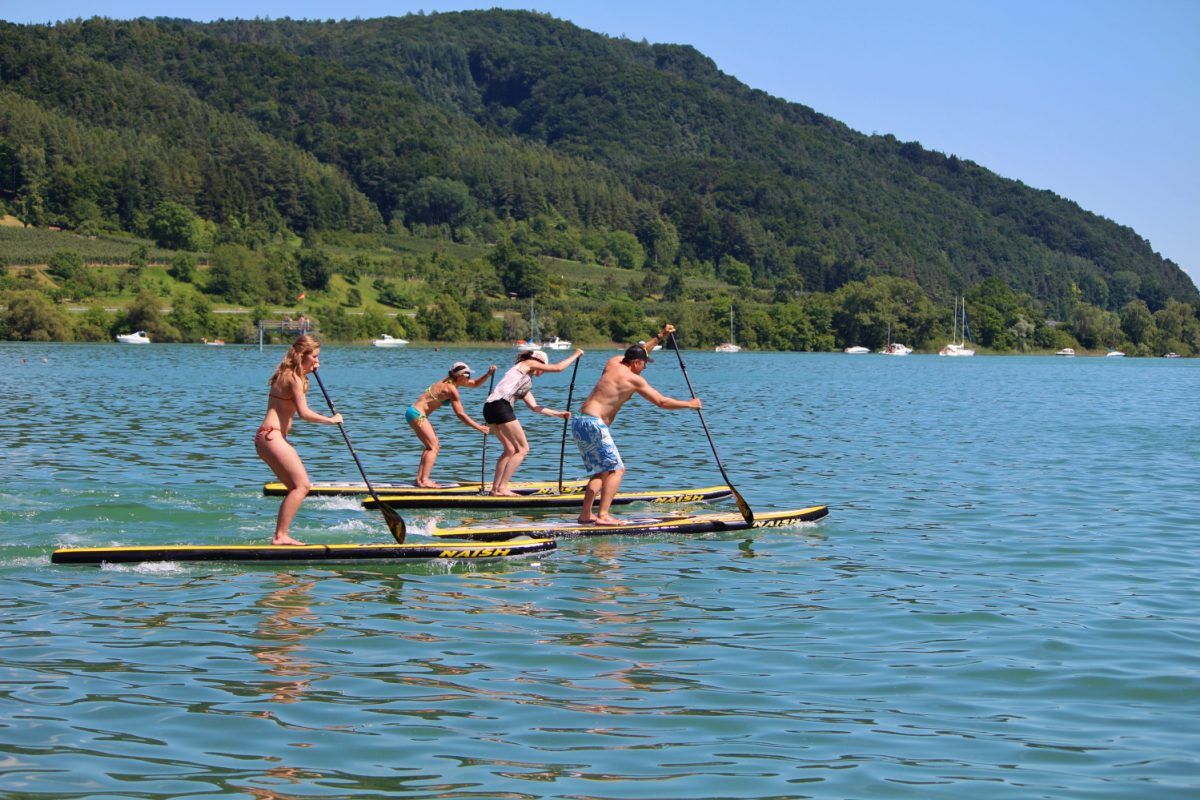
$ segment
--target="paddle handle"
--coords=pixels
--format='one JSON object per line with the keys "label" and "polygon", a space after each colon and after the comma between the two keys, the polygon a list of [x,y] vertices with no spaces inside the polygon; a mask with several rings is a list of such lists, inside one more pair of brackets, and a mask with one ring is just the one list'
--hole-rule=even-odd
{"label": "paddle handle", "polygon": [[576,377],[581,359],[577,359],[573,366],[566,407],[568,413],[568,417],[564,418],[563,425],[562,439],[560,450],[560,460],[558,482],[558,488],[559,494],[563,493],[563,485],[565,454],[565,447],[573,394]]}

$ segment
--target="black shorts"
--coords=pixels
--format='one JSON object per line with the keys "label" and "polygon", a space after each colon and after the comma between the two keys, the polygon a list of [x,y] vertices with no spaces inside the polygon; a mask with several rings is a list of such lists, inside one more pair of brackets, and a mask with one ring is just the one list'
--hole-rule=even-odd
{"label": "black shorts", "polygon": [[501,424],[517,420],[511,404],[509,401],[502,399],[485,403],[483,410],[483,414],[485,421],[489,424]]}

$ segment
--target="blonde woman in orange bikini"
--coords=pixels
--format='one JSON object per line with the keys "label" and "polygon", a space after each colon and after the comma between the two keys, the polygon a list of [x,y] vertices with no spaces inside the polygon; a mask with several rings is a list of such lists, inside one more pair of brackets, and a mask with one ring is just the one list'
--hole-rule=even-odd
{"label": "blonde woman in orange bikini", "polygon": [[464,411],[458,391],[459,387],[477,388],[496,371],[495,364],[478,378],[472,378],[470,367],[462,361],[453,364],[446,377],[428,387],[421,395],[405,412],[406,419],[424,446],[415,481],[416,486],[423,488],[440,488],[440,484],[431,480],[430,475],[440,449],[438,437],[428,417],[445,403],[450,403],[455,415],[465,424],[486,435],[490,431],[487,427],[476,422]]}
{"label": "blonde woman in orange bikini", "polygon": [[287,440],[293,417],[298,415],[304,421],[334,425],[344,421],[340,413],[327,417],[312,410],[307,406],[306,393],[309,387],[307,375],[319,368],[320,342],[308,335],[301,335],[295,341],[270,378],[267,413],[255,437],[256,452],[288,489],[280,507],[272,545],[300,545],[304,544],[289,535],[289,527],[301,504],[311,489],[311,484],[305,468],[296,450]]}

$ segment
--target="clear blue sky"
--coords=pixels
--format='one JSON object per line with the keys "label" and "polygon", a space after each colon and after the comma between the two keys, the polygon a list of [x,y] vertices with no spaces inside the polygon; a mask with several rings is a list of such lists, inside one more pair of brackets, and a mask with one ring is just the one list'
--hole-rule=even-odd
{"label": "clear blue sky", "polygon": [[1200,282],[1200,0],[726,0],[493,0],[489,2],[349,0],[333,3],[310,0],[177,0],[168,4],[146,0],[63,0],[47,5],[1,0],[0,17],[13,22],[43,22],[99,15],[119,19],[167,14],[202,21],[224,18],[364,18],[490,7],[534,9],[608,35],[692,45],[713,59],[721,70],[775,96],[802,103],[865,133],[885,133],[976,162],[1001,175],[1070,198],[1086,209],[1130,227]]}

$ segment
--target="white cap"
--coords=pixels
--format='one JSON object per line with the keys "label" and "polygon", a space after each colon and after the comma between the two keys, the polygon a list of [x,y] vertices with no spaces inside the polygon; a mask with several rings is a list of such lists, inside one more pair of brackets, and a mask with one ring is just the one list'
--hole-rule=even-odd
{"label": "white cap", "polygon": [[464,372],[470,378],[471,370],[467,363],[459,361],[453,364],[449,371],[449,376],[455,376]]}
{"label": "white cap", "polygon": [[546,352],[542,350],[537,350],[532,353],[532,358],[540,361],[541,363],[546,364],[548,363],[548,356]]}

